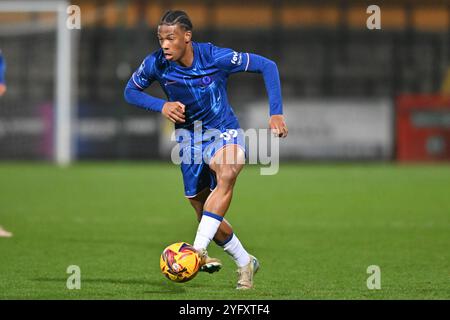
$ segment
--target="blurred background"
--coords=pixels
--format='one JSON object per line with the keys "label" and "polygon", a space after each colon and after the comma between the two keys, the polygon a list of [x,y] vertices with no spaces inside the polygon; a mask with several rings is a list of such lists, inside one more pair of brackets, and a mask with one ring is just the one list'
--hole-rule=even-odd
{"label": "blurred background", "polygon": [[[5,1],[0,1],[0,44],[7,66],[7,94],[0,99],[0,160],[30,159],[66,162],[89,159],[169,159],[171,125],[158,115],[127,105],[123,97],[123,90],[130,76],[147,54],[157,49],[156,27],[160,17],[168,9],[182,9],[190,15],[194,26],[194,40],[231,48],[237,51],[258,53],[275,61],[280,71],[285,111],[291,135],[280,144],[282,159],[303,160],[446,161],[450,160],[450,99],[444,97],[450,92],[449,53],[450,29],[450,3],[446,1],[386,1],[377,3],[381,9],[381,30],[369,30],[365,24],[371,14],[366,12],[369,2],[348,0],[296,1],[208,1],[81,0],[71,3],[62,1],[62,10],[72,3],[81,8],[81,29],[68,30],[62,37],[70,43],[70,55],[62,65],[70,63],[70,71],[58,76],[61,51],[58,42],[57,15],[38,6],[52,1],[32,1],[16,11]],[[260,75],[244,73],[232,76],[229,82],[229,97],[243,128],[267,128],[268,106],[263,79]],[[58,100],[57,93],[61,81],[70,85],[70,91],[60,93],[71,98]],[[71,112],[62,123],[57,116],[58,103]],[[165,98],[157,83],[147,91],[152,95]],[[66,150],[64,155],[58,157],[58,148]]]}

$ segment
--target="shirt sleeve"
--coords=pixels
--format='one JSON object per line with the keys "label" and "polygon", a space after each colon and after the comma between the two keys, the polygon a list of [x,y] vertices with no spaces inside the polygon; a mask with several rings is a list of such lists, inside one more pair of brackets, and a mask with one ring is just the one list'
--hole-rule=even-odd
{"label": "shirt sleeve", "polygon": [[151,84],[156,79],[154,71],[155,58],[151,55],[146,57],[139,67],[132,75],[131,79],[137,87],[143,90],[149,87]]}
{"label": "shirt sleeve", "polygon": [[269,98],[270,116],[275,115],[283,115],[282,102],[282,96],[280,78],[278,68],[275,62],[262,56],[255,54],[249,54],[248,66],[246,69],[247,72],[262,73],[264,80],[267,93]]}
{"label": "shirt sleeve", "polygon": [[155,65],[155,59],[152,54],[142,62],[140,66],[132,75],[128,82],[124,92],[124,96],[126,101],[131,104],[140,108],[153,111],[160,112],[162,111],[163,106],[166,101],[162,99],[157,98],[147,94],[143,91],[151,85],[156,79],[154,69]]}
{"label": "shirt sleeve", "polygon": [[224,48],[213,46],[213,57],[216,67],[230,74],[240,72],[244,72],[248,70],[249,54],[247,53],[239,52],[228,48]]}
{"label": "shirt sleeve", "polygon": [[277,66],[275,62],[262,56],[256,54],[239,52],[226,48],[214,47],[213,54],[215,65],[220,69],[230,74],[240,72],[245,72],[262,73],[264,80],[266,89],[269,99],[270,115],[274,115],[283,114],[282,105],[281,83]]}

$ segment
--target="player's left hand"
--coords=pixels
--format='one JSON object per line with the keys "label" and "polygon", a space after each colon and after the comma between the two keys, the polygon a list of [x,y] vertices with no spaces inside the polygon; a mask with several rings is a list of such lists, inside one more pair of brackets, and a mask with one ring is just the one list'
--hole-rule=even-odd
{"label": "player's left hand", "polygon": [[270,117],[269,124],[270,128],[272,131],[272,133],[276,136],[284,138],[286,137],[288,133],[288,129],[284,119],[284,115],[273,115]]}

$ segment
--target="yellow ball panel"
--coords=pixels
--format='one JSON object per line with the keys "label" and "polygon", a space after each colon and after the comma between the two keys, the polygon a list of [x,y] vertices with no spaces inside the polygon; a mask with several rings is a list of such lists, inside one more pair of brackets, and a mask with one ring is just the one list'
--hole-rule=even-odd
{"label": "yellow ball panel", "polygon": [[160,258],[160,267],[163,274],[169,279],[176,282],[186,282],[193,279],[197,274],[199,270],[199,265],[200,259],[196,251],[190,244],[183,242],[179,242],[170,245],[165,248]]}

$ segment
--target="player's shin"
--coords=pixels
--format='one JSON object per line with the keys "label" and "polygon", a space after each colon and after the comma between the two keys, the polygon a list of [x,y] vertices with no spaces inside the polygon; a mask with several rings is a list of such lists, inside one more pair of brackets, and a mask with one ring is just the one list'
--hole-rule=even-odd
{"label": "player's shin", "polygon": [[196,236],[193,245],[196,250],[206,249],[216,233],[223,219],[223,217],[213,213],[206,211],[204,211],[198,227]]}

